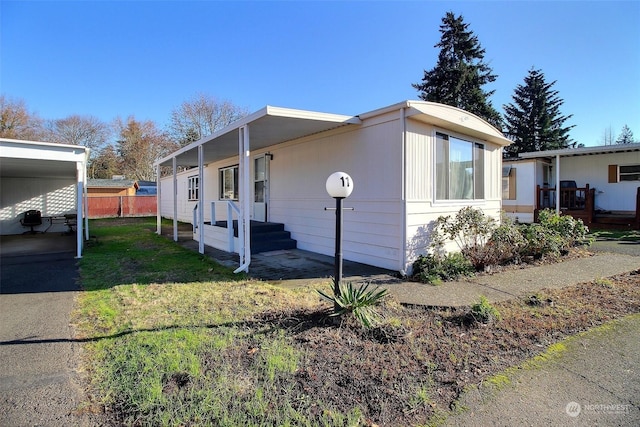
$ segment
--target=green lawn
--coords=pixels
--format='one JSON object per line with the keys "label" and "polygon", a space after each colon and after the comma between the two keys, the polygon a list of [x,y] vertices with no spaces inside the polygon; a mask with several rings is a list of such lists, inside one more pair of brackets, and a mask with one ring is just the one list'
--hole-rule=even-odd
{"label": "green lawn", "polygon": [[[265,407],[275,404],[274,394],[280,393],[281,375],[287,375],[296,369],[298,355],[280,334],[273,334],[266,330],[258,334],[248,328],[254,316],[267,310],[283,309],[294,304],[299,307],[317,307],[320,299],[310,289],[286,290],[273,287],[265,283],[248,281],[243,275],[234,275],[231,270],[152,232],[156,222],[141,220],[129,225],[105,220],[92,222],[90,227],[92,238],[80,263],[82,285],[87,292],[82,293],[74,317],[79,338],[88,340],[88,368],[97,399],[95,405],[111,408],[119,423],[142,425],[194,425],[204,424],[225,426],[256,425],[264,422]],[[238,355],[250,348],[262,348],[259,357],[242,378],[237,369]],[[273,413],[273,421],[284,425],[295,420],[297,425],[311,424],[305,421],[305,416],[285,407]],[[219,362],[215,370],[203,364],[206,359],[208,364]]]}

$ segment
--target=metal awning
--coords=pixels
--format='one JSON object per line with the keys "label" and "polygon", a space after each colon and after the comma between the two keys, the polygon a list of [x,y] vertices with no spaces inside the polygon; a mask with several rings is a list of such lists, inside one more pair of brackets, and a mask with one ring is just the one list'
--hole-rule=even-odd
{"label": "metal awning", "polygon": [[550,150],[533,152],[519,153],[518,156],[523,159],[540,158],[553,158],[557,156],[561,157],[578,156],[603,154],[625,152],[631,152],[640,151],[640,143],[632,143],[630,144],[620,144],[600,146],[589,147],[571,148],[554,150]]}
{"label": "metal awning", "polygon": [[358,117],[267,106],[262,109],[233,123],[225,128],[211,135],[182,148],[155,163],[160,166],[171,166],[174,157],[178,166],[184,166],[193,167],[198,166],[198,147],[202,146],[203,163],[206,164],[232,157],[238,156],[238,133],[241,128],[248,125],[251,130],[251,150],[257,150],[284,142],[347,125],[362,123]]}

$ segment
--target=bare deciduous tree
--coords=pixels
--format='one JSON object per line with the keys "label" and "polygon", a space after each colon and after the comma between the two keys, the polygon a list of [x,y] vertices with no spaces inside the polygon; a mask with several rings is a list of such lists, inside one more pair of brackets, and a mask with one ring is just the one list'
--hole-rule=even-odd
{"label": "bare deciduous tree", "polygon": [[106,144],[111,134],[111,130],[109,126],[95,117],[89,116],[72,115],[64,119],[52,120],[47,123],[48,138],[51,142],[85,146],[91,149],[92,157]]}
{"label": "bare deciduous tree", "polygon": [[29,140],[41,140],[44,136],[43,121],[36,114],[29,112],[24,101],[19,99],[10,99],[0,94],[0,137],[7,138]]}
{"label": "bare deciduous tree", "polygon": [[233,122],[247,115],[247,110],[232,103],[226,100],[219,100],[209,95],[200,93],[191,99],[182,103],[180,106],[172,111],[169,128],[169,133],[172,139],[181,146],[185,146],[192,142],[212,134]]}
{"label": "bare deciduous tree", "polygon": [[176,144],[171,141],[168,136],[158,130],[154,122],[150,121],[138,121],[131,116],[125,121],[118,117],[115,121],[115,127],[117,131],[118,137],[116,144],[117,153],[120,160],[120,172],[130,179],[143,180],[155,180],[155,171],[153,165],[154,161],[168,154],[178,148]]}

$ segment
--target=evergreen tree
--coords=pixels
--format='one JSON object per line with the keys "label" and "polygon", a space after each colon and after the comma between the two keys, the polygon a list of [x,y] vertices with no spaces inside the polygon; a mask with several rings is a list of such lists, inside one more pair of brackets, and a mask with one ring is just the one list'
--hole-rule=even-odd
{"label": "evergreen tree", "polygon": [[484,119],[499,129],[502,125],[502,120],[499,112],[494,108],[488,99],[495,91],[483,91],[482,86],[495,81],[497,76],[493,74],[491,68],[483,62],[485,51],[472,31],[468,29],[469,24],[463,22],[463,16],[456,17],[452,12],[447,12],[440,27],[441,41],[433,47],[441,48],[436,66],[428,71],[424,69],[424,76],[421,83],[415,83],[411,85],[420,92],[419,97],[426,101],[437,102],[457,107],[470,112]]}
{"label": "evergreen tree", "polygon": [[551,89],[556,82],[547,83],[541,70],[531,69],[524,80],[524,85],[517,85],[513,97],[513,102],[504,106],[507,135],[515,143],[505,148],[505,156],[517,156],[518,153],[568,148],[577,146],[569,137],[569,130],[575,126],[564,126],[564,122],[573,116],[560,114],[560,108],[564,101],[558,97],[558,91]]}
{"label": "evergreen tree", "polygon": [[617,138],[616,143],[619,144],[624,144],[635,143],[634,139],[633,134],[629,127],[625,124],[622,129],[620,136]]}

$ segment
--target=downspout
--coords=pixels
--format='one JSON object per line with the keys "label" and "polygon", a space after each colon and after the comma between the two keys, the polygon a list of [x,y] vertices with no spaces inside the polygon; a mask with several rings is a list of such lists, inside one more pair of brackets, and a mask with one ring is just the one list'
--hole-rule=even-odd
{"label": "downspout", "polygon": [[556,183],[555,181],[556,192],[555,197],[556,195],[556,213],[560,215],[560,156],[558,153],[556,156]]}
{"label": "downspout", "polygon": [[[238,273],[243,271],[247,272],[251,262],[250,239],[250,187],[249,183],[250,175],[249,171],[250,143],[250,134],[248,124],[239,128],[239,156],[240,178],[239,199],[240,197],[240,214],[238,220],[238,228],[242,228],[243,242],[241,243],[242,249],[240,256],[241,265],[233,273]],[[239,229],[239,235],[241,234]]]}
{"label": "downspout", "polygon": [[399,271],[402,276],[406,276],[407,251],[407,216],[406,171],[406,107],[402,107],[400,110],[400,117],[402,129],[401,134],[401,155],[402,159],[401,172],[401,191],[402,219],[403,223],[401,237],[402,235],[402,258],[400,262],[400,266]]}

